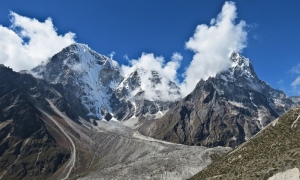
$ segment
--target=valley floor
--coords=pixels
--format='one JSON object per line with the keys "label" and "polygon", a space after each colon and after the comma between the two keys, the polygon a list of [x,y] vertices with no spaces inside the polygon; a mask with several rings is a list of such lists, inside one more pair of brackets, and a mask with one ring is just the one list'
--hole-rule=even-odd
{"label": "valley floor", "polygon": [[48,101],[51,107],[60,119],[57,123],[61,123],[60,127],[66,136],[70,136],[70,145],[74,141],[75,145],[71,147],[72,151],[72,159],[69,160],[68,164],[75,160],[75,167],[70,166],[66,166],[71,171],[70,176],[65,175],[71,179],[123,179],[186,179],[191,177],[204,168],[212,162],[212,156],[216,155],[220,155],[230,150],[231,148],[218,147],[214,148],[209,148],[197,146],[187,146],[158,140],[141,135],[139,132],[116,121],[97,121],[98,126],[95,126],[85,120],[81,120],[81,125],[75,123],[58,110],[50,101]]}

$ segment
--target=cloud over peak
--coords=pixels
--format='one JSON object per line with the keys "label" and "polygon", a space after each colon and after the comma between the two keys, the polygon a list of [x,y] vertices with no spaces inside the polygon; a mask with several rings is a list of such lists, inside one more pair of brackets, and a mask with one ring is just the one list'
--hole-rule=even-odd
{"label": "cloud over peak", "polygon": [[71,32],[67,33],[64,35],[58,35],[56,29],[53,24],[51,18],[46,19],[45,22],[40,22],[36,19],[33,19],[19,15],[14,12],[10,12],[10,16],[11,26],[7,27],[0,25],[0,63],[11,67],[16,71],[23,70],[27,70],[31,69],[55,54],[65,47],[75,42],[74,40],[75,34]]}
{"label": "cloud over peak", "polygon": [[243,20],[236,24],[235,21],[237,17],[236,8],[235,4],[232,2],[225,2],[225,4],[223,5],[221,13],[216,18],[211,20],[210,25],[202,24],[197,26],[194,34],[185,45],[187,49],[191,50],[195,53],[192,60],[185,73],[185,77],[184,81],[181,86],[183,94],[186,95],[193,90],[195,86],[200,79],[204,79],[205,81],[209,77],[214,76],[218,73],[228,68],[230,64],[230,59],[229,61],[230,54],[234,51],[239,52],[243,50],[246,46],[247,38],[247,33],[245,29],[246,24]]}
{"label": "cloud over peak", "polygon": [[[229,58],[232,52],[241,52],[246,47],[247,41],[247,31],[245,30],[246,24],[243,20],[238,23],[235,23],[237,16],[235,3],[231,2],[225,2],[219,15],[210,21],[210,25],[202,24],[197,26],[194,34],[185,45],[186,49],[193,51],[195,53],[192,60],[186,70],[183,82],[179,83],[177,80],[177,71],[180,65],[181,55],[177,54],[174,54],[172,60],[165,64],[163,57],[156,57],[152,54],[143,54],[140,59],[131,61],[131,68],[142,66],[147,69],[156,69],[157,72],[168,79],[177,83],[181,90],[182,96],[185,96],[193,90],[200,79],[207,79],[214,76],[218,73],[229,68],[231,63]],[[130,68],[123,66],[123,69],[127,70]],[[175,60],[178,55],[179,61]]]}
{"label": "cloud over peak", "polygon": [[[130,65],[128,66],[122,65],[122,70],[123,68],[124,74],[128,75],[137,69],[141,69],[143,73],[140,74],[141,82],[141,88],[145,94],[145,98],[151,100],[174,101],[181,97],[181,95],[176,93],[176,89],[173,89],[169,84],[170,81],[178,84],[177,75],[177,71],[180,66],[180,63],[183,57],[178,53],[174,53],[171,58],[171,60],[166,63],[164,57],[156,57],[151,52],[150,54],[142,53],[141,57],[136,60],[134,59],[129,61]],[[154,87],[151,80],[153,77],[153,72],[157,72],[159,76],[161,83],[155,85]]]}

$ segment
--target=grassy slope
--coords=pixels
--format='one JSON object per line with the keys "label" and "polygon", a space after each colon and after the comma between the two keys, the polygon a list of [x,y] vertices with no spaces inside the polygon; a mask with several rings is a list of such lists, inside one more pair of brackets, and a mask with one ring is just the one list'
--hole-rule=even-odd
{"label": "grassy slope", "polygon": [[215,161],[206,168],[197,174],[192,179],[263,179],[267,179],[278,172],[281,172],[296,167],[300,168],[300,106],[289,111],[273,122],[266,128],[252,138],[247,142],[237,147],[237,148]]}

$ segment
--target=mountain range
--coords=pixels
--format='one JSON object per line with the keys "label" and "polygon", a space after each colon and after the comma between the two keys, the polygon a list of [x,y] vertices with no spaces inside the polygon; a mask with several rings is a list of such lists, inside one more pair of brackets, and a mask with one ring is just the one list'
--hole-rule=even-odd
{"label": "mountain range", "polygon": [[[0,65],[0,174],[0,179],[40,179],[44,178],[55,179],[80,178],[85,179],[96,179],[100,177],[104,179],[176,179],[189,178],[228,151],[246,142],[263,129],[264,133],[271,122],[299,103],[297,97],[289,98],[283,91],[274,89],[265,82],[259,79],[250,60],[235,51],[230,55],[231,66],[226,70],[206,80],[200,79],[193,91],[185,97],[181,97],[180,88],[176,81],[163,81],[159,72],[137,68],[125,75],[119,64],[110,58],[95,52],[86,45],[75,43],[65,48],[45,62],[29,71],[14,72],[11,68]],[[156,99],[149,99],[147,94],[148,90],[155,95]],[[169,91],[161,91],[158,87],[162,85],[168,87]],[[150,78],[145,78],[145,74],[150,74]],[[163,98],[171,96],[173,100]]]}

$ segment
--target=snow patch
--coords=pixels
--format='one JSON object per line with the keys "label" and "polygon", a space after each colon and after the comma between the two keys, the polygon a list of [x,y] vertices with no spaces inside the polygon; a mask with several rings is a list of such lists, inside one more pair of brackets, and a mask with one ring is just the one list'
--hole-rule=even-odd
{"label": "snow patch", "polygon": [[291,128],[296,128],[299,123],[298,121],[300,117],[300,115],[299,115],[296,120],[295,120],[291,126]]}
{"label": "snow patch", "polygon": [[300,175],[300,172],[298,168],[292,168],[294,169],[289,169],[283,172],[280,172],[272,176],[273,177],[268,178],[268,180],[299,180],[300,178],[299,179]]}
{"label": "snow patch", "polygon": [[246,108],[242,103],[233,101],[228,101],[229,103],[237,107]]}

